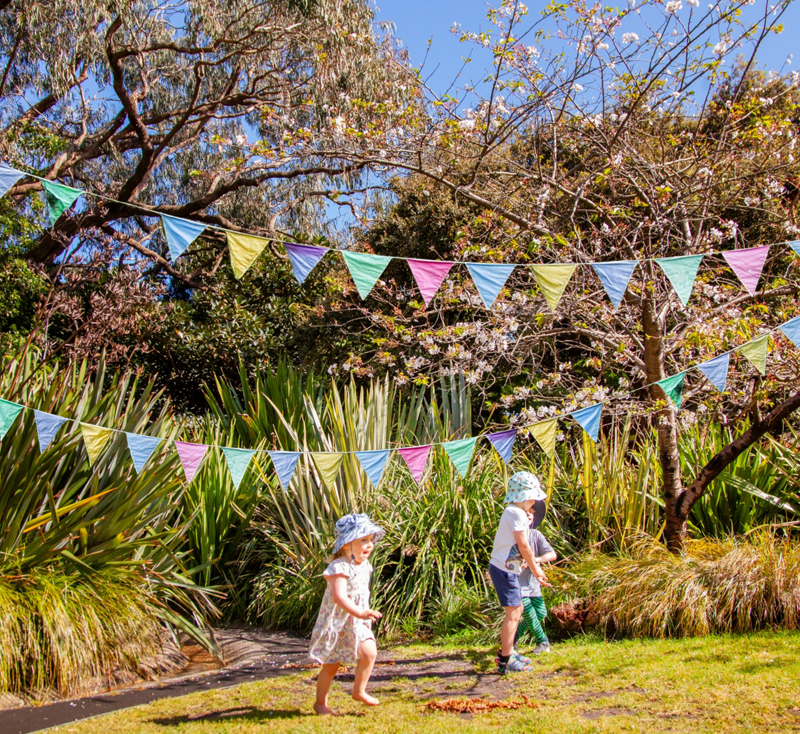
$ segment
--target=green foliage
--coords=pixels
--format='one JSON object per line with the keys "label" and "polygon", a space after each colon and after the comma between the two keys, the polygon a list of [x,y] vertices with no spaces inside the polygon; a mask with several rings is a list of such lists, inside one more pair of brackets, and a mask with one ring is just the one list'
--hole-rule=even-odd
{"label": "green foliage", "polygon": [[617,555],[588,554],[563,574],[573,595],[591,598],[603,624],[611,631],[630,636],[690,636],[729,632],[746,633],[769,628],[797,629],[800,624],[800,543],[768,532],[761,532],[743,539],[718,541],[702,540],[691,541],[683,555],[671,554],[661,543],[644,536],[627,551]]}
{"label": "green foliage", "polygon": [[75,695],[83,691],[89,679],[108,677],[117,669],[143,673],[141,663],[161,652],[163,628],[159,622],[159,603],[149,591],[139,570],[107,566],[94,574],[71,573],[55,568],[39,568],[22,577],[0,579],[0,690],[35,695],[54,690],[63,696]]}

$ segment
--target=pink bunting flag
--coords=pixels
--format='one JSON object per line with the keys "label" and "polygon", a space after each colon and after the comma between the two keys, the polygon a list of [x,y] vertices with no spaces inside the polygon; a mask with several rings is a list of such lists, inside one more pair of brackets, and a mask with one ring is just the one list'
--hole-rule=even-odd
{"label": "pink bunting flag", "polygon": [[408,259],[407,262],[410,268],[422,295],[425,305],[428,306],[440,286],[448,274],[454,263],[446,261],[435,261]]}
{"label": "pink bunting flag", "polygon": [[176,441],[175,444],[180,460],[186,475],[187,483],[191,483],[208,449],[207,445],[180,442]]}
{"label": "pink bunting flag", "polygon": [[728,251],[722,253],[728,264],[733,270],[744,286],[751,295],[755,293],[770,246],[766,245],[759,247]]}
{"label": "pink bunting flag", "polygon": [[416,483],[419,485],[423,475],[429,454],[432,446],[430,445],[410,447],[397,450],[408,467]]}

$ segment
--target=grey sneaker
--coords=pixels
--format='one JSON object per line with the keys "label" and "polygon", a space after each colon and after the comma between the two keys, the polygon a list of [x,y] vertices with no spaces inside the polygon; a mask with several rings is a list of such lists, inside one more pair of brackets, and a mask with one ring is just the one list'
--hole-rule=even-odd
{"label": "grey sneaker", "polygon": [[545,653],[550,653],[551,651],[550,647],[549,642],[544,642],[542,643],[538,643],[535,647],[532,652],[533,655],[539,655]]}

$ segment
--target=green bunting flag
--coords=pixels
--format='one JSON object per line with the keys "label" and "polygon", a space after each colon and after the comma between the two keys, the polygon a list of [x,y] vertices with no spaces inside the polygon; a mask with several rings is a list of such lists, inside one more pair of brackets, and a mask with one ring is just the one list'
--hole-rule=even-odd
{"label": "green bunting flag", "polygon": [[442,445],[448,455],[462,478],[466,476],[467,471],[474,452],[475,446],[477,441],[477,437],[473,437],[444,443]]}
{"label": "green bunting flag", "polygon": [[529,266],[552,312],[555,312],[564,291],[577,266],[576,264],[541,264]]}
{"label": "green bunting flag", "polygon": [[227,232],[227,242],[229,249],[232,268],[237,279],[241,279],[245,273],[258,257],[267,245],[268,240],[260,237],[256,237],[237,233]]}
{"label": "green bunting flag", "polygon": [[56,222],[64,211],[70,208],[75,201],[84,193],[80,190],[50,181],[42,181],[45,197],[47,203],[50,222],[51,226],[54,226]]}
{"label": "green bunting flag", "polygon": [[340,466],[344,457],[344,453],[314,452],[312,457],[324,484],[329,490],[333,490]]}
{"label": "green bunting flag", "polygon": [[229,470],[235,487],[238,490],[252,458],[257,453],[253,450],[225,447],[221,447],[228,465]]}
{"label": "green bunting flag", "polygon": [[704,255],[690,255],[657,259],[656,261],[666,275],[684,306],[688,303],[699,266]]}
{"label": "green bunting flag", "polygon": [[6,400],[0,399],[0,439],[2,439],[10,428],[13,423],[22,410],[23,406]]}
{"label": "green bunting flag", "polygon": [[93,466],[113,436],[114,430],[92,424],[80,423],[80,428],[82,432],[88,455],[90,466]]}
{"label": "green bunting flag", "polygon": [[382,256],[365,253],[358,253],[346,251],[341,251],[362,300],[366,298],[380,277],[392,258],[387,256]]}
{"label": "green bunting flag", "polygon": [[750,361],[756,368],[761,375],[766,375],[766,366],[769,335],[764,335],[754,339],[740,347],[738,351]]}
{"label": "green bunting flag", "polygon": [[557,424],[557,418],[552,419],[538,423],[530,427],[530,431],[545,453],[548,457],[553,455],[555,447]]}
{"label": "green bunting flag", "polygon": [[674,404],[678,410],[680,410],[685,379],[686,372],[685,371],[660,380],[656,383],[664,392]]}

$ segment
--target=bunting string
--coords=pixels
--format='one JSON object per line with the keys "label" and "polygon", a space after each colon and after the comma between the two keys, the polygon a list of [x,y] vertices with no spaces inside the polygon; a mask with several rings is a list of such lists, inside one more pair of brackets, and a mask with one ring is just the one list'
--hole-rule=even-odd
{"label": "bunting string", "polygon": [[[268,454],[282,487],[288,489],[300,456],[309,455],[324,485],[330,488],[334,483],[345,455],[355,455],[371,483],[377,487],[385,472],[390,452],[397,451],[417,484],[421,483],[432,448],[441,445],[461,476],[466,476],[479,439],[486,438],[504,461],[511,464],[516,436],[522,430],[527,430],[547,455],[552,456],[555,450],[559,419],[572,418],[595,443],[598,439],[603,407],[609,399],[556,416],[477,436],[419,446],[396,447],[365,451],[337,451],[333,452],[269,450],[198,444],[134,433],[83,422],[37,410],[16,402],[0,399],[0,440],[4,437],[23,410],[33,410],[40,451],[44,453],[64,423],[77,424],[85,443],[90,465],[94,466],[116,434],[124,434],[135,470],[140,473],[162,443],[174,443],[188,483],[192,481],[210,448],[222,450],[234,484],[238,489],[255,454]],[[614,400],[624,399],[641,390],[658,385],[677,410],[681,408],[687,372],[697,369],[720,393],[726,390],[731,353],[739,352],[763,375],[766,371],[770,335],[780,331],[796,348],[800,349],[800,315],[722,354],[657,381],[632,389],[624,395],[615,395]]]}
{"label": "bunting string", "polygon": [[280,243],[285,248],[295,279],[301,285],[329,250],[341,254],[362,300],[366,299],[392,259],[406,261],[427,308],[455,264],[465,265],[486,309],[491,309],[515,268],[526,267],[530,269],[551,312],[555,312],[569,282],[578,266],[591,267],[599,279],[614,308],[619,309],[636,267],[647,262],[655,262],[664,274],[685,308],[688,304],[700,265],[705,257],[721,255],[750,295],[755,295],[770,247],[788,246],[800,257],[800,240],[779,242],[760,246],[671,257],[637,259],[624,261],[521,264],[430,259],[377,255],[295,242],[240,232],[216,225],[169,215],[135,203],[119,201],[101,194],[77,189],[0,163],[0,198],[25,176],[41,181],[51,226],[83,195],[135,208],[150,216],[159,217],[173,264],[206,229],[224,232],[235,277],[240,280],[270,242]]}

